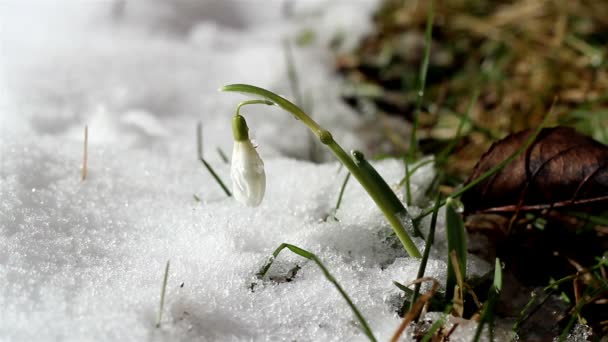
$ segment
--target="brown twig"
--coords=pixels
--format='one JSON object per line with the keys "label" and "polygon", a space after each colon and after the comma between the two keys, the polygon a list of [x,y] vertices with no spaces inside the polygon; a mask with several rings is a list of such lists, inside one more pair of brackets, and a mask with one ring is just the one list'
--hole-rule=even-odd
{"label": "brown twig", "polygon": [[436,279],[429,277],[424,277],[405,285],[408,286],[428,281],[432,281],[433,283],[431,290],[422,295],[414,304],[405,316],[403,320],[398,328],[395,332],[391,339],[391,342],[397,342],[409,323],[413,321],[414,319],[422,309],[427,302],[434,296],[437,291],[439,287],[439,283]]}

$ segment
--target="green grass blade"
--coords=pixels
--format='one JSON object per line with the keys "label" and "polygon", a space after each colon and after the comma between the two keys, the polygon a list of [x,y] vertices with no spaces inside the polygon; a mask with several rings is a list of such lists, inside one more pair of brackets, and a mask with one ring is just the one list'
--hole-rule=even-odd
{"label": "green grass blade", "polygon": [[287,69],[287,73],[292,95],[293,95],[296,105],[304,108],[304,103],[302,93],[300,89],[300,84],[298,74],[296,69],[292,51],[291,46],[288,40],[285,40],[283,43],[285,58]]}
{"label": "green grass blade", "polygon": [[282,243],[273,253],[269,260],[265,263],[257,274],[258,278],[263,278],[276,258],[282,250],[286,248],[298,255],[314,262],[322,271],[326,279],[333,284],[351,309],[361,325],[361,328],[370,341],[377,341],[365,319],[345,291],[325,266],[316,255],[308,251],[294,245]]}
{"label": "green grass blade", "polygon": [[[425,247],[419,268],[417,275],[417,279],[423,278],[426,268],[431,249],[434,242],[434,238],[436,227],[437,220],[437,216],[440,205],[440,196],[438,196],[435,203],[433,214],[431,220],[429,231],[427,238],[425,242]],[[421,284],[417,283],[415,286],[411,301],[410,302],[410,310],[412,309],[413,303],[415,303],[418,298],[420,290]]]}
{"label": "green grass blade", "polygon": [[448,252],[448,265],[446,285],[446,300],[452,299],[454,287],[457,283],[457,276],[451,261],[450,252],[455,251],[458,261],[459,270],[463,280],[466,279],[467,238],[463,221],[460,215],[456,210],[454,202],[451,198],[446,203],[446,224]]}
{"label": "green grass blade", "polygon": [[404,181],[405,179],[406,198],[406,202],[408,206],[411,206],[412,202],[411,187],[411,175],[410,171],[409,166],[410,163],[406,161],[404,164],[405,164],[405,174]]}
{"label": "green grass blade", "polygon": [[466,122],[470,120],[471,113],[474,106],[477,100],[479,93],[479,89],[475,88],[472,95],[471,100],[467,109],[464,115],[460,117],[459,124],[456,133],[454,137],[450,142],[448,146],[441,152],[437,158],[437,165],[438,169],[442,169],[445,164],[446,164],[449,157],[454,149],[457,145],[461,138],[463,128]]}
{"label": "green grass blade", "polygon": [[224,163],[229,164],[229,159],[223,150],[219,147],[217,147],[216,150],[218,154]]}
{"label": "green grass blade", "polygon": [[393,284],[399,289],[404,292],[405,292],[406,295],[413,296],[414,291],[403,284],[400,283],[396,281],[393,281]]}
{"label": "green grass blade", "polygon": [[164,306],[166,289],[167,285],[168,276],[170,265],[170,261],[167,261],[165,268],[163,282],[161,287],[161,291],[160,298],[158,314],[157,313],[156,327],[159,328],[161,324],[162,317]]}
{"label": "green grass blade", "polygon": [[494,341],[493,340],[493,326],[495,309],[499,299],[502,288],[502,270],[500,260],[496,257],[495,264],[495,271],[493,284],[490,289],[488,294],[488,298],[484,304],[480,317],[480,319],[473,341],[475,342],[479,341],[482,332],[485,324],[489,324],[490,342]]}
{"label": "green grass blade", "polygon": [[360,151],[353,151],[352,154],[356,165],[359,169],[364,177],[366,177],[369,181],[370,185],[374,187],[375,191],[383,195],[381,199],[387,207],[393,213],[407,213],[407,212],[403,204],[395,194],[391,188],[372,165],[371,165]]}
{"label": "green grass blade", "polygon": [[445,324],[446,320],[452,309],[453,308],[450,304],[444,311],[444,313],[442,317],[436,321],[432,325],[427,332],[423,337],[420,342],[427,342],[431,340],[439,328],[440,328]]}
{"label": "green grass blade", "polygon": [[428,3],[429,9],[428,7],[425,36],[425,46],[423,59],[419,73],[419,88],[418,88],[416,104],[413,120],[411,137],[410,138],[410,146],[408,156],[410,161],[415,159],[417,154],[417,131],[419,123],[418,122],[424,95],[426,80],[430,58],[431,45],[432,41],[432,33],[434,12],[433,1],[431,0]]}
{"label": "green grass blade", "polygon": [[[412,176],[422,167],[432,163],[436,161],[432,158],[431,158],[424,160],[424,159],[419,162],[415,163],[411,169],[409,169],[409,174],[410,178]],[[409,176],[408,175],[407,171],[405,176],[401,180],[399,183],[399,187],[403,186],[405,185],[407,181],[406,176]]]}
{"label": "green grass blade", "polygon": [[585,220],[594,224],[604,226],[608,226],[608,217],[602,216],[592,215],[588,213],[571,211],[568,211],[567,214],[583,220]]}
{"label": "green grass blade", "polygon": [[224,183],[208,162],[203,158],[202,137],[202,125],[200,122],[197,126],[197,146],[198,158],[205,167],[209,172],[228,197],[233,196]]}
{"label": "green grass blade", "polygon": [[334,217],[335,215],[339,209],[342,201],[345,190],[345,189],[352,173],[348,172],[344,180],[340,189],[339,195],[334,209]]}
{"label": "green grass blade", "polygon": [[[358,151],[353,151],[352,155],[353,155],[356,166],[361,170],[362,176],[366,177],[369,181],[370,186],[373,187],[376,192],[383,195],[380,199],[389,210],[393,213],[403,217],[401,218],[409,217],[409,213],[403,204],[399,199],[391,188],[371,164],[367,161],[362,153]],[[415,236],[422,237],[423,235],[417,226],[414,226],[414,232]]]}
{"label": "green grass blade", "polygon": [[572,340],[568,338],[568,337],[584,306],[590,303],[589,299],[596,298],[603,293],[608,293],[608,282],[606,282],[602,276],[597,278],[604,280],[598,287],[593,287],[589,286],[584,290],[580,300],[575,306],[571,312],[571,315],[569,320],[558,339],[558,341],[567,341]]}

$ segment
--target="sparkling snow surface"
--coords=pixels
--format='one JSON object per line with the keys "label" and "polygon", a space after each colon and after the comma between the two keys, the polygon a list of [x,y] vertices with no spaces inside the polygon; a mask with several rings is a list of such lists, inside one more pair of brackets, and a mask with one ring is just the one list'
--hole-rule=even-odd
{"label": "sparkling snow surface", "polygon": [[[390,226],[354,179],[349,184],[336,220],[325,220],[333,209],[345,173],[329,154],[324,165],[296,160],[308,157],[311,139],[303,125],[274,107],[244,108],[244,112],[266,166],[267,192],[260,208],[248,208],[227,197],[196,158],[195,123],[203,122],[204,155],[228,185],[230,166],[221,160],[215,150],[232,151],[231,118],[242,95],[216,92],[222,84],[251,83],[290,96],[282,42],[305,29],[314,29],[317,40],[309,47],[293,47],[302,89],[312,95],[314,116],[347,149],[365,147],[355,134],[362,121],[339,100],[339,81],[331,72],[332,58],[326,46],[339,31],[347,34],[344,48],[349,49],[367,29],[376,0],[302,1],[288,8],[282,1],[225,1],[64,1],[0,0],[0,341],[218,341],[245,340],[327,341],[366,340],[348,306],[315,265],[285,250],[269,273],[279,278],[297,264],[303,267],[291,282],[264,282],[249,290],[255,273],[279,244],[287,241],[317,254],[355,302],[380,340],[388,340],[401,321],[395,313],[401,294],[391,281],[407,282],[415,279],[419,261],[407,257],[401,249],[391,248]],[[160,329],[154,328],[165,261],[171,260],[164,315]],[[389,160],[374,164],[392,186],[404,175],[401,161]],[[445,281],[444,253],[438,250],[429,261],[427,275]],[[89,125],[89,172],[86,181],[80,181],[84,125]],[[424,168],[412,180],[419,195],[432,175],[432,168]],[[444,235],[444,222],[440,219],[437,236],[439,247]],[[477,262],[473,272],[487,272],[487,264]]]}

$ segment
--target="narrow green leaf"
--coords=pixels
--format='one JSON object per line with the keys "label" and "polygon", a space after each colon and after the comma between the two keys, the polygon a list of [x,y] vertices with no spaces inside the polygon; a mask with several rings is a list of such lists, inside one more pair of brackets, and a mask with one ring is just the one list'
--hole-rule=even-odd
{"label": "narrow green leaf", "polygon": [[209,163],[203,158],[202,137],[202,125],[200,122],[197,126],[197,146],[198,158],[212,176],[228,197],[233,196],[224,183]]}
{"label": "narrow green leaf", "polygon": [[454,200],[448,198],[446,205],[446,224],[448,252],[447,261],[448,259],[448,265],[446,285],[446,299],[450,299],[453,295],[454,287],[457,283],[457,277],[449,255],[453,251],[455,251],[458,261],[459,268],[461,273],[462,279],[466,279],[467,240],[465,227],[462,219],[460,215],[456,210]]}
{"label": "narrow green leaf", "polygon": [[502,287],[502,269],[500,261],[497,257],[495,263],[495,271],[493,285],[489,288],[488,297],[483,307],[480,315],[480,319],[473,341],[478,342],[481,336],[485,324],[489,324],[489,338],[490,342],[493,342],[493,326],[495,309],[499,299]]}
{"label": "narrow green leaf", "polygon": [[402,284],[396,281],[393,281],[393,284],[399,289],[404,292],[405,292],[406,295],[413,296],[414,292],[413,290]]}
{"label": "narrow green leaf", "polygon": [[258,278],[263,278],[276,258],[282,250],[286,248],[298,255],[314,262],[322,271],[327,280],[333,284],[351,309],[359,322],[363,331],[370,341],[377,341],[367,322],[363,316],[342,287],[316,255],[308,251],[294,245],[282,243],[273,253],[269,260],[265,263],[257,274]]}
{"label": "narrow green leaf", "polygon": [[333,212],[335,218],[335,215],[339,209],[342,201],[346,186],[350,178],[351,174],[352,173],[348,172],[344,179],[344,180],[340,189],[339,195]]}
{"label": "narrow green leaf", "polygon": [[223,150],[219,147],[217,147],[216,150],[218,153],[218,154],[224,163],[229,164],[229,160],[227,156]]}
{"label": "narrow green leaf", "polygon": [[441,318],[434,322],[433,324],[424,336],[420,342],[427,342],[431,340],[439,328],[440,328],[445,324],[446,320],[452,309],[451,305],[444,310],[444,313]]}
{"label": "narrow green leaf", "polygon": [[352,153],[356,166],[360,169],[362,173],[369,181],[370,185],[374,186],[375,190],[383,195],[382,197],[389,210],[394,213],[405,213],[407,212],[403,204],[395,194],[391,188],[379,174],[373,166],[371,165],[360,151],[353,151]]}
{"label": "narrow green leaf", "polygon": [[433,0],[428,1],[429,6],[427,16],[425,36],[425,46],[423,58],[419,73],[419,88],[417,94],[416,106],[414,114],[410,144],[408,155],[410,161],[416,159],[417,149],[417,134],[418,122],[424,96],[426,80],[430,58],[431,45],[432,41],[432,33],[434,13]]}
{"label": "narrow green leaf", "polygon": [[[441,197],[437,196],[431,221],[428,235],[425,242],[425,247],[419,268],[417,275],[417,279],[423,278],[425,273],[427,263],[430,255],[430,251],[434,242],[434,238],[436,227],[437,217],[440,206],[441,201]],[[418,297],[420,291],[421,283],[416,283],[410,306],[411,310],[413,303],[415,303]]]}
{"label": "narrow green leaf", "polygon": [[160,327],[161,323],[164,306],[166,289],[170,264],[170,261],[167,261],[165,268],[163,280],[161,288],[161,293],[160,297],[159,308],[157,316],[156,325],[157,328]]}
{"label": "narrow green leaf", "polygon": [[410,163],[406,161],[404,164],[405,164],[405,174],[404,181],[405,179],[406,198],[406,202],[408,206],[412,206],[411,182],[411,177],[412,173],[410,173],[409,165]]}

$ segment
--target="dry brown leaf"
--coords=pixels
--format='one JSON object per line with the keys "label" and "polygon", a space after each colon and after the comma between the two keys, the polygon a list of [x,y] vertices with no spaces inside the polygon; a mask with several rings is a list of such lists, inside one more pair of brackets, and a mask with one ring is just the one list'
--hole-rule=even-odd
{"label": "dry brown leaf", "polygon": [[[463,195],[462,199],[467,213],[486,212],[511,212],[519,210],[534,210],[563,207],[591,203],[608,202],[608,147],[568,127],[544,128],[529,148],[504,168]],[[481,157],[467,183],[469,183],[516,152],[534,131],[527,130],[519,133],[512,134],[497,142]]]}

